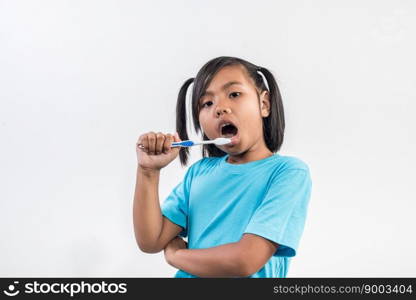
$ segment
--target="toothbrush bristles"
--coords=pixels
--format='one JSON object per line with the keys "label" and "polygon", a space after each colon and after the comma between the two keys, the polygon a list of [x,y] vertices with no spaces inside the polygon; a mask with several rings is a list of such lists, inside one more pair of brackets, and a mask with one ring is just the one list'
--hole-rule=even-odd
{"label": "toothbrush bristles", "polygon": [[231,139],[227,138],[217,138],[214,140],[216,145],[223,145],[231,143]]}

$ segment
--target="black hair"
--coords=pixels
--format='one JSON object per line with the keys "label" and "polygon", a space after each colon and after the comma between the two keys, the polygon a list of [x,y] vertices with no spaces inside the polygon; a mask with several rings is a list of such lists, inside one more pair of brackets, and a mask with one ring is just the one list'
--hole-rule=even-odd
{"label": "black hair", "polygon": [[[272,73],[267,69],[263,67],[257,66],[241,58],[225,56],[221,56],[208,61],[199,71],[196,77],[186,80],[180,89],[178,96],[176,111],[176,130],[182,140],[188,140],[187,126],[186,122],[187,118],[186,111],[186,96],[188,87],[193,83],[192,98],[191,102],[193,123],[197,134],[201,131],[201,127],[199,123],[199,101],[201,97],[205,92],[212,79],[217,73],[221,69],[226,66],[240,65],[244,67],[248,74],[254,81],[256,87],[262,92],[266,90],[269,92],[270,108],[270,112],[268,116],[263,118],[263,133],[266,146],[270,151],[274,153],[278,151],[283,143],[285,124],[283,104],[277,83]],[[213,144],[202,145],[202,157],[221,157],[227,154]],[[181,165],[186,166],[189,154],[189,148],[182,147],[179,153]],[[208,137],[203,133],[203,140],[208,140]],[[266,85],[261,74],[265,77],[268,87]]]}

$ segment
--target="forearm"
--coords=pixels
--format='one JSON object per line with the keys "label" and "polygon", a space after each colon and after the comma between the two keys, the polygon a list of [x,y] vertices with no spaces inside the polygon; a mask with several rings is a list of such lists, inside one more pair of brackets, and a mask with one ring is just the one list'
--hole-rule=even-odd
{"label": "forearm", "polygon": [[133,221],[136,240],[141,250],[147,252],[151,252],[153,247],[155,246],[162,230],[163,220],[160,207],[159,200],[158,190],[160,171],[146,171],[138,167],[137,173],[133,209]]}
{"label": "forearm", "polygon": [[242,255],[238,243],[230,243],[219,246],[205,249],[180,249],[175,251],[168,263],[173,266],[184,271],[199,277],[245,277],[246,273],[243,260],[241,259]]}

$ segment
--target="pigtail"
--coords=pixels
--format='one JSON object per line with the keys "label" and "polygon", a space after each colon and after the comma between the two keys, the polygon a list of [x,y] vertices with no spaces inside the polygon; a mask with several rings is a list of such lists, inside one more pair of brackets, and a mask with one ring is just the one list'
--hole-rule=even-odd
{"label": "pigtail", "polygon": [[[179,92],[177,101],[176,112],[176,130],[178,133],[181,140],[189,140],[187,129],[186,100],[187,90],[189,86],[194,80],[194,78],[189,78],[191,79],[186,80],[182,86]],[[189,147],[181,147],[179,153],[180,161],[182,166],[186,166],[188,160],[189,152]]]}
{"label": "pigtail", "polygon": [[[264,76],[266,80],[269,89],[270,97],[270,104],[271,106],[269,115],[266,119],[264,123],[265,130],[264,131],[265,136],[264,136],[266,144],[271,151],[278,151],[280,147],[283,142],[285,125],[284,110],[280,92],[276,81],[272,73],[267,69],[263,67],[259,67],[258,69]],[[273,149],[277,147],[277,149]]]}

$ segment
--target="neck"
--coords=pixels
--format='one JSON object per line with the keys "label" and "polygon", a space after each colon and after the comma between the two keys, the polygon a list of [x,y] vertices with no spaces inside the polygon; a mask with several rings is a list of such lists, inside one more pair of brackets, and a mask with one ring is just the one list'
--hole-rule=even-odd
{"label": "neck", "polygon": [[260,145],[254,145],[253,147],[242,153],[236,154],[229,153],[229,155],[227,159],[227,162],[231,164],[241,164],[259,160],[269,157],[274,154],[266,147],[266,146],[264,142]]}

